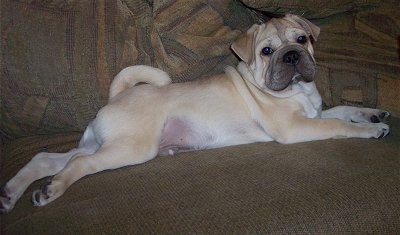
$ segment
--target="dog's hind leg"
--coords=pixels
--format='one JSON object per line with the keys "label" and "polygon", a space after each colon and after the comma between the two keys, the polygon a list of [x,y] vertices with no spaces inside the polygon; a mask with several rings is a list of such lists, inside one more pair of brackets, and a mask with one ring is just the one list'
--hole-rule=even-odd
{"label": "dog's hind leg", "polygon": [[104,143],[96,153],[83,156],[79,156],[71,160],[64,169],[53,178],[51,182],[40,190],[35,191],[32,196],[33,203],[37,206],[42,206],[48,204],[62,195],[70,185],[86,175],[93,174],[101,171],[123,167],[125,166],[139,164],[148,161],[155,157],[158,151],[158,145],[155,144],[151,146],[144,141],[136,142],[132,143],[132,139],[124,139],[122,138],[116,141]]}
{"label": "dog's hind leg", "polygon": [[86,130],[81,140],[78,148],[73,149],[66,153],[52,153],[42,152],[35,155],[30,162],[29,162],[10,180],[0,189],[0,214],[5,214],[12,210],[15,204],[30,184],[37,180],[45,177],[54,175],[61,171],[67,164],[71,158],[84,154],[87,155],[95,152],[99,147],[94,138],[91,126],[89,126]]}
{"label": "dog's hind leg", "polygon": [[82,149],[73,149],[66,153],[49,153],[45,152],[39,153],[33,157],[31,161],[26,165],[10,180],[1,188],[0,193],[0,214],[4,214],[9,212],[14,206],[17,201],[28,187],[32,183],[37,180],[45,177],[53,175],[61,171],[72,157],[78,154],[82,154],[83,153]]}

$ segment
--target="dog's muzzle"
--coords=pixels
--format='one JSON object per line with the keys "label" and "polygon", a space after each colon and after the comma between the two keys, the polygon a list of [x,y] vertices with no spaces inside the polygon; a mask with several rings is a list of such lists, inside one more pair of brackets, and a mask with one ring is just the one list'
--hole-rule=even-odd
{"label": "dog's muzzle", "polygon": [[275,52],[271,59],[271,62],[269,68],[269,76],[266,77],[265,83],[268,88],[275,91],[279,91],[284,89],[288,87],[292,82],[296,82],[300,81],[309,82],[313,81],[315,73],[316,68],[315,62],[313,58],[310,54],[304,47],[297,45],[291,45],[280,49]]}

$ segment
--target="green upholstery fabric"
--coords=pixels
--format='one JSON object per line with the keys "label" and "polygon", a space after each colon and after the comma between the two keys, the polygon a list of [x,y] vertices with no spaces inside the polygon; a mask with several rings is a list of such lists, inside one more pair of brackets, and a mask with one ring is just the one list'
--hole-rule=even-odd
{"label": "green upholstery fabric", "polygon": [[161,157],[145,164],[89,176],[77,182],[62,197],[42,208],[34,208],[29,200],[33,191],[46,181],[41,179],[30,187],[9,215],[0,217],[0,234],[267,234],[395,234],[400,232],[400,79],[399,46],[400,18],[398,1],[311,1],[181,0],[107,0],[69,1],[49,0],[28,1],[2,0],[1,5],[0,150],[0,185],[11,177],[39,151],[64,152],[76,146],[84,128],[106,102],[109,85],[114,75],[124,67],[135,64],[148,64],[166,70],[176,82],[190,81],[221,72],[226,65],[235,65],[239,59],[230,51],[230,43],[253,24],[268,20],[271,15],[289,13],[302,14],[321,27],[321,34],[314,46],[318,63],[317,84],[326,106],[345,104],[382,108],[392,112],[391,133],[387,138],[377,140],[356,139],[344,140],[330,140],[288,145],[273,143],[258,143],[182,154],[172,157]]}
{"label": "green upholstery fabric", "polygon": [[[30,187],[10,214],[0,217],[3,234],[151,234],[336,234],[397,234],[400,230],[400,144],[400,119],[394,119],[390,123],[393,127],[392,132],[387,138],[378,140],[358,139],[320,141],[289,145],[282,145],[275,143],[260,143],[203,151],[185,153],[175,156],[161,157],[144,164],[101,173],[86,177],[71,186],[63,196],[46,206],[39,208],[33,207],[30,201],[32,191],[38,189],[45,179]],[[23,159],[19,159],[7,164],[7,173],[1,177],[9,177],[19,169],[30,158],[27,154]],[[69,141],[59,144],[67,149],[73,142],[73,135],[64,135]],[[4,151],[14,158],[23,154],[13,154],[15,145]],[[25,139],[18,144],[31,143],[34,139]],[[20,150],[32,154],[36,151],[24,148]]]}

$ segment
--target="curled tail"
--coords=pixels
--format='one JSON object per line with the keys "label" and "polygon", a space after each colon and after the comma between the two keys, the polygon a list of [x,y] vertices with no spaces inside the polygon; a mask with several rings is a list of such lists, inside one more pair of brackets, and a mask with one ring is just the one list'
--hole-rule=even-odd
{"label": "curled tail", "polygon": [[136,66],[131,66],[124,69],[117,74],[111,84],[109,92],[109,99],[111,99],[123,91],[131,87],[132,87],[138,83],[142,82],[150,84],[157,86],[163,86],[171,83],[171,79],[167,73],[159,69],[150,66],[142,65],[134,65]]}

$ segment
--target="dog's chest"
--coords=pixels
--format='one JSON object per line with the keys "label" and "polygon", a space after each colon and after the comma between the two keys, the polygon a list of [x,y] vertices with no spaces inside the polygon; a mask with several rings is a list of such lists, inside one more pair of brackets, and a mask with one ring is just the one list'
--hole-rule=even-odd
{"label": "dog's chest", "polygon": [[298,92],[297,94],[293,96],[293,100],[294,98],[303,108],[303,115],[309,118],[319,118],[321,114],[322,108],[322,100],[320,95],[316,87],[314,82],[306,83],[301,82],[297,84],[293,85],[292,90],[294,93]]}

